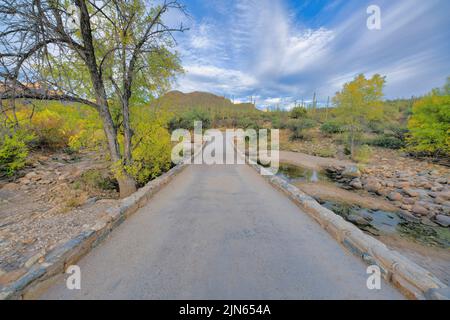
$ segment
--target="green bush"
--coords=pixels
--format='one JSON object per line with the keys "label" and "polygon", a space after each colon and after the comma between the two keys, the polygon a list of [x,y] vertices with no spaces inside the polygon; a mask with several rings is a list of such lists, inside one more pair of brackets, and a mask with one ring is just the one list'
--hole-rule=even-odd
{"label": "green bush", "polygon": [[412,152],[433,155],[443,155],[450,156],[450,95],[441,95],[436,89],[433,93],[415,102],[412,109],[413,113],[408,123],[408,127],[410,131],[410,135],[407,139],[408,143],[408,149]]}
{"label": "green bush", "polygon": [[21,132],[18,132],[11,136],[6,133],[0,140],[1,143],[0,148],[0,172],[2,175],[11,176],[15,174],[19,170],[25,166],[28,153],[27,143],[31,140],[32,136]]}
{"label": "green bush", "polygon": [[195,109],[184,113],[180,115],[177,115],[170,119],[168,125],[170,131],[178,129],[184,129],[193,130],[195,121],[202,121],[202,129],[206,129],[210,128],[212,121],[210,114],[202,110],[197,110]]}
{"label": "green bush", "polygon": [[104,134],[101,121],[97,112],[90,107],[76,104],[65,105],[58,102],[36,102],[36,109],[33,116],[30,121],[30,110],[23,108],[16,113],[23,128],[34,134],[35,138],[32,142],[32,146],[51,149],[63,149],[75,151],[85,148],[96,148],[105,142]]}
{"label": "green bush", "polygon": [[372,149],[367,145],[362,145],[358,147],[357,147],[355,151],[352,159],[360,163],[367,163],[369,160],[372,154]]}
{"label": "green bush", "polygon": [[114,178],[107,174],[96,169],[90,169],[81,174],[80,180],[84,186],[90,189],[110,190],[114,190],[118,189],[117,182]]}
{"label": "green bush", "polygon": [[323,133],[329,135],[333,134],[342,133],[344,130],[341,125],[335,122],[325,122],[325,123],[321,125],[320,130]]}
{"label": "green bush", "polygon": [[288,121],[282,118],[278,117],[274,117],[271,121],[272,124],[272,128],[277,129],[286,129],[288,125]]}
{"label": "green bush", "polygon": [[316,125],[315,121],[311,119],[293,119],[289,120],[287,125],[290,130],[292,133],[290,137],[291,140],[302,139],[306,138],[305,137],[304,130],[312,128]]}
{"label": "green bush", "polygon": [[322,147],[318,147],[315,151],[314,149],[314,154],[315,156],[324,157],[329,157],[331,158],[336,156],[337,150],[332,146],[320,146]]}
{"label": "green bush", "polygon": [[367,140],[367,144],[380,147],[392,149],[399,149],[405,146],[404,141],[396,137],[391,135],[384,134],[382,135],[377,137],[373,139]]}
{"label": "green bush", "polygon": [[290,112],[290,116],[291,118],[296,119],[305,118],[307,116],[307,112],[306,108],[302,107],[294,107]]}
{"label": "green bush", "polygon": [[69,132],[64,129],[65,123],[64,119],[61,115],[54,111],[47,109],[38,112],[33,116],[31,125],[31,129],[34,134],[36,138],[35,143],[39,146],[52,149],[62,148],[68,145],[70,136]]}
{"label": "green bush", "polygon": [[250,129],[259,130],[260,128],[259,122],[248,117],[242,117],[244,118],[240,118],[237,120],[237,124],[236,127],[240,129]]}
{"label": "green bush", "polygon": [[155,178],[170,168],[171,164],[171,151],[172,147],[170,134],[165,127],[167,119],[163,116],[149,111],[142,108],[134,108],[132,113],[132,125],[134,132],[132,140],[133,149],[132,151],[133,163],[125,167],[128,173],[134,177],[140,186]]}

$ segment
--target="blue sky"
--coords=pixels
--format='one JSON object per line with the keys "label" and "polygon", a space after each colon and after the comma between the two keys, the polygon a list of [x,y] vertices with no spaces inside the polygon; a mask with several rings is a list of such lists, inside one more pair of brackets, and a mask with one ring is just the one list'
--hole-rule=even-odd
{"label": "blue sky", "polygon": [[[184,0],[190,17],[186,18],[174,13],[167,18],[171,21],[183,20],[190,30],[176,36],[177,46],[186,74],[178,79],[175,88],[184,92],[197,91],[206,91],[229,97],[234,96],[236,101],[248,101],[250,96],[256,97],[258,107],[273,106],[291,107],[295,100],[311,100],[314,91],[323,102],[341,88],[342,84],[350,80],[360,72],[369,76],[377,72],[386,76],[387,82],[385,90],[385,98],[407,97],[424,94],[431,89],[442,85],[450,74],[450,0],[333,0]],[[373,4],[381,8],[381,30],[369,30],[365,24],[369,16],[366,12],[367,7]]]}

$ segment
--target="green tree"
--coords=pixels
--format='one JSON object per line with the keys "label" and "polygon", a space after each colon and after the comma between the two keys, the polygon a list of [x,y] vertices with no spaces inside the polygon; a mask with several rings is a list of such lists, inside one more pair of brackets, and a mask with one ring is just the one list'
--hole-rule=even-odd
{"label": "green tree", "polygon": [[441,89],[434,89],[431,93],[415,102],[412,109],[412,115],[408,122],[409,135],[407,139],[410,151],[428,154],[438,156],[443,155],[450,156],[450,77],[449,77],[445,86]]}
{"label": "green tree", "polygon": [[[3,1],[1,8],[2,30],[0,34],[0,61],[4,83],[1,99],[22,98],[33,98],[47,100],[62,100],[83,103],[96,109],[101,119],[112,162],[118,170],[115,170],[121,196],[126,196],[136,190],[136,182],[126,169],[133,164],[133,131],[130,118],[130,103],[135,99],[146,96],[150,97],[153,90],[164,85],[166,80],[173,75],[171,65],[176,59],[167,52],[172,42],[172,32],[186,30],[182,26],[171,28],[162,20],[169,10],[185,10],[177,0],[165,1],[159,4],[145,0],[120,1],[116,0],[108,1],[104,3],[84,0],[65,1],[61,0],[19,0],[17,1]],[[33,79],[38,86],[28,86],[26,81]],[[66,23],[74,19],[76,23]]]}
{"label": "green tree", "polygon": [[290,112],[290,117],[294,119],[298,119],[303,118],[307,116],[307,112],[306,108],[299,106],[297,106],[293,108],[292,109]]}
{"label": "green tree", "polygon": [[336,106],[336,112],[337,120],[344,125],[344,128],[348,134],[351,156],[355,156],[355,146],[361,133],[366,127],[368,122],[381,118],[383,114],[382,101],[383,93],[383,89],[385,82],[385,77],[375,74],[372,78],[368,79],[361,73],[352,81],[344,84],[343,89],[334,96],[333,101]]}

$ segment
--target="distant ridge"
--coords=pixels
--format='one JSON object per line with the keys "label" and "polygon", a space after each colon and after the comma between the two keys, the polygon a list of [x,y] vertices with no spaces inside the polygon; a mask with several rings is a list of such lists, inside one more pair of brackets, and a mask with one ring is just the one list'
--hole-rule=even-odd
{"label": "distant ridge", "polygon": [[232,103],[230,99],[210,93],[197,91],[189,93],[184,93],[176,90],[169,92],[155,100],[152,104],[156,107],[163,108],[172,111],[185,111],[194,109],[207,110],[216,110],[225,108],[226,109],[248,111],[253,110],[257,110],[252,103],[238,103],[236,104]]}

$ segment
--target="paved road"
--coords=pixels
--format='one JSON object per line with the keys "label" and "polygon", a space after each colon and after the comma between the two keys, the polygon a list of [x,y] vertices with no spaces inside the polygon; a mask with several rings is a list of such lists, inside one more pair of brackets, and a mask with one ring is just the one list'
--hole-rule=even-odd
{"label": "paved road", "polygon": [[383,281],[381,290],[367,290],[365,265],[343,249],[317,224],[281,193],[273,188],[247,165],[190,165],[146,205],[113,232],[108,239],[79,262],[82,274],[81,290],[67,290],[63,278],[43,295],[43,299],[309,299],[402,299],[401,295]]}

